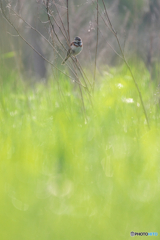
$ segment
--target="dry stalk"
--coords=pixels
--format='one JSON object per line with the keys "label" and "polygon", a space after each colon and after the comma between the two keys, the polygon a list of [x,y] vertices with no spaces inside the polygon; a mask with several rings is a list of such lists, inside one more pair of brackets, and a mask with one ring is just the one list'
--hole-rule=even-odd
{"label": "dry stalk", "polygon": [[[26,23],[26,25],[36,32],[50,45],[61,59],[63,59],[63,58],[53,45],[47,40],[43,34],[42,34],[35,28],[31,25],[24,19],[16,12],[15,12],[13,8],[10,7],[10,8],[14,13],[17,17],[19,17],[22,21]],[[73,70],[74,69],[70,68],[70,67],[67,63],[67,65],[76,78],[77,78],[77,76]],[[78,78],[78,83],[76,80],[75,82],[79,84],[79,81],[81,85],[81,86],[85,88],[87,88],[87,83],[85,87],[80,81]]]}
{"label": "dry stalk", "polygon": [[[117,56],[119,56],[123,61],[123,57],[111,46],[112,45],[107,42],[105,43],[114,51]],[[109,27],[107,22],[106,24],[106,22],[103,16],[102,17],[102,13],[99,11],[99,7],[98,9],[98,13],[106,26],[107,26],[108,29]],[[98,29],[102,36],[103,36],[103,34],[98,25]],[[94,4],[93,0],[92,1],[93,6]],[[97,5],[95,7],[97,10]]]}
{"label": "dry stalk", "polygon": [[[67,38],[63,32],[62,29],[57,22],[54,16],[52,16],[54,15],[50,13],[48,5],[49,4],[49,0],[47,2],[47,12],[49,15],[48,14],[48,18],[50,22],[50,24],[52,24],[53,25],[50,18],[51,15],[54,20],[56,24],[60,30],[61,32],[68,44],[69,46],[70,44],[69,45],[70,40],[69,25],[69,16],[68,1],[67,2],[67,17],[68,33],[68,38],[69,40],[67,41]],[[74,61],[74,62],[79,70],[84,81],[85,85],[85,86],[83,85],[77,75],[75,70],[74,69],[74,74],[76,77],[79,83],[87,89],[88,93],[90,93],[89,89],[87,85],[86,81],[82,72],[77,64],[78,63]],[[58,10],[55,3],[54,2],[54,6],[55,6],[59,16],[62,26],[66,34],[66,31],[64,25],[64,24],[61,18]],[[71,67],[70,69],[72,72],[73,74],[73,71]],[[54,29],[54,25],[52,28]],[[72,59],[73,61],[73,58]]]}
{"label": "dry stalk", "polygon": [[[79,86],[80,93],[82,105],[82,111],[84,115],[84,120],[87,121],[86,113],[84,101],[82,89],[80,85]],[[74,66],[76,74],[77,74],[76,69],[77,65],[76,61],[72,62],[74,63]],[[78,79],[78,74],[77,77]]]}
{"label": "dry stalk", "polygon": [[108,26],[110,30],[114,35],[117,41],[120,51],[122,55],[123,60],[127,67],[130,73],[136,88],[139,95],[140,100],[143,110],[146,120],[148,127],[150,130],[150,126],[146,110],[144,104],[143,100],[139,87],[135,78],[129,65],[127,61],[123,50],[122,49],[117,33],[114,29],[113,27],[107,11],[106,4],[105,6],[104,0],[102,0],[105,12],[105,14],[108,24]]}
{"label": "dry stalk", "polygon": [[[41,57],[53,67],[63,74],[69,78],[73,81],[77,83],[78,85],[81,84],[82,86],[82,87],[86,88],[85,86],[78,81],[78,82],[73,78],[61,70],[57,67],[51,62],[43,56],[42,55],[42,54],[37,51],[26,39],[22,36],[18,30],[14,25],[7,17],[5,13],[3,8],[2,1],[0,0],[0,3],[2,15],[6,21],[10,24],[17,33],[20,38],[33,50]],[[50,44],[51,44],[39,31],[34,28],[29,24],[25,21],[26,25],[27,24],[34,30],[42,36],[43,36],[44,39]],[[19,15],[15,12],[17,15],[17,16]],[[11,9],[11,10],[15,11],[12,9]],[[21,19],[23,20],[22,17]],[[53,47],[52,44],[51,46]]]}
{"label": "dry stalk", "polygon": [[[47,0],[46,3],[46,9],[48,18],[51,28],[55,35],[58,41],[62,47],[66,50],[66,49],[61,41],[58,36],[54,28],[54,26],[52,22],[50,17],[49,4],[49,0]],[[54,41],[52,38],[52,40],[54,46]]]}
{"label": "dry stalk", "polygon": [[[48,63],[55,69],[59,70],[58,71],[66,76],[79,85],[80,92],[82,103],[83,111],[86,119],[85,107],[84,102],[82,87],[86,90],[87,95],[89,98],[92,104],[91,99],[90,90],[87,83],[86,79],[88,80],[89,84],[91,84],[87,78],[79,62],[72,58],[74,64],[74,68],[72,68],[67,64],[67,65],[73,74],[75,78],[75,79],[64,72],[60,69],[52,62],[47,59],[32,46],[23,36],[20,32],[15,25],[13,21],[8,18],[5,12],[3,7],[2,0],[0,0],[0,3],[2,15],[6,21],[10,24],[17,33],[20,38],[34,51]],[[56,49],[54,39],[53,33],[54,34],[56,38],[65,51],[66,49],[60,39],[56,32],[53,24],[51,20],[51,16],[58,27],[68,44],[68,37],[70,38],[69,29],[69,14],[67,9],[68,34],[67,38],[67,34],[65,37],[64,31],[66,34],[66,31],[62,20],[59,13],[58,9],[56,7],[59,16],[62,27],[59,25],[54,16],[51,12],[49,8],[49,0],[47,0],[46,3],[46,7],[48,19],[48,21],[51,27],[52,33],[52,40],[53,44],[42,34],[35,28],[31,25],[19,14],[9,5],[9,10],[13,11],[14,14],[20,19],[31,29],[40,35],[49,45],[62,60],[63,58]],[[84,82],[84,85],[81,81],[78,75],[77,74],[76,68],[78,69],[82,78]],[[68,0],[67,2],[67,7],[68,5]]]}
{"label": "dry stalk", "polygon": [[96,21],[97,25],[97,29],[96,42],[96,46],[95,59],[94,74],[93,88],[93,92],[94,90],[96,77],[96,73],[97,63],[97,58],[98,44],[98,32],[99,20],[99,16],[98,11],[99,11],[98,7],[99,5],[98,0],[96,1],[97,3],[97,17]]}
{"label": "dry stalk", "polygon": [[[55,3],[53,2],[57,11],[60,21],[62,25],[64,31],[67,37],[67,31],[66,30],[63,22],[61,16]],[[70,43],[67,38],[66,42],[67,40],[68,46],[70,46]]]}
{"label": "dry stalk", "polygon": [[69,44],[70,42],[70,36],[69,23],[69,5],[68,0],[67,1],[67,20],[68,30],[68,34]]}

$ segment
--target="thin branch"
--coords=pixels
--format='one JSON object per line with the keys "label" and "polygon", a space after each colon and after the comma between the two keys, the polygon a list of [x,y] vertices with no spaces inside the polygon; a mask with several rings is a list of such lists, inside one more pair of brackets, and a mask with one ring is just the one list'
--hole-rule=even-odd
{"label": "thin branch", "polygon": [[[107,23],[105,22],[105,25],[108,26],[106,27],[110,29],[111,32],[112,30],[108,22]],[[102,15],[102,13],[98,10],[99,15],[100,15],[103,20],[104,21],[105,21]],[[97,10],[97,4],[95,7],[95,2],[92,0],[92,3]],[[101,9],[100,4],[98,8],[100,9],[100,7]],[[108,20],[107,19],[107,21],[108,21]]]}
{"label": "thin branch", "polygon": [[[46,42],[50,45],[61,59],[63,59],[63,58],[53,45],[45,38],[45,36],[40,33],[37,29],[32,26],[24,19],[16,12],[10,7],[10,8],[14,13],[17,17],[18,17],[23,21],[25,22],[27,26],[28,26],[33,30],[39,34]],[[77,79],[77,76],[70,66],[67,64],[67,65],[71,71],[75,76]],[[85,87],[81,82],[81,84],[84,88],[88,88],[87,85]],[[76,80],[76,83],[80,84],[79,83],[79,79],[78,82]],[[15,35],[18,36],[19,38],[19,35]]]}
{"label": "thin branch", "polygon": [[109,46],[117,55],[118,56],[123,60],[123,57],[119,54],[117,52],[107,41],[107,45],[109,45]]}
{"label": "thin branch", "polygon": [[67,20],[68,30],[68,34],[69,44],[70,42],[70,37],[69,24],[69,5],[68,0],[67,1]]}
{"label": "thin branch", "polygon": [[131,75],[136,88],[139,95],[140,100],[143,110],[146,120],[148,127],[150,130],[150,126],[146,110],[144,104],[142,96],[138,85],[136,80],[128,63],[125,57],[124,52],[122,49],[117,33],[114,29],[110,20],[107,10],[105,5],[104,0],[102,0],[106,15],[106,17],[107,19],[112,32],[114,35],[116,39],[122,55],[123,57],[124,62],[126,65]]}
{"label": "thin branch", "polygon": [[[49,4],[49,0],[47,0],[46,3],[46,9],[49,22],[54,33],[58,41],[65,50],[66,50],[66,49],[63,44],[60,40],[56,32],[55,31],[54,26],[52,22],[50,17]],[[54,45],[54,40],[53,43]]]}
{"label": "thin branch", "polygon": [[[51,26],[52,32],[51,30],[51,35],[53,30],[54,34],[55,32],[54,26],[51,21],[49,11],[49,0],[47,0],[46,3],[46,8],[47,12],[48,20]],[[54,41],[53,34],[52,36],[52,41],[54,47]],[[55,34],[55,35],[56,35],[57,34]]]}
{"label": "thin branch", "polygon": [[[108,22],[107,24],[104,18],[99,10],[99,7],[98,10],[98,14],[99,14],[101,18],[104,22],[108,29],[109,27],[110,31],[112,31],[113,32],[109,25],[108,26]],[[108,46],[109,44],[109,46],[116,54],[118,56],[123,60],[123,58],[111,45],[107,42],[106,42]],[[103,36],[102,32],[100,30],[99,25],[98,27],[99,31],[102,35]],[[97,5],[95,7],[97,10]],[[93,4],[94,4],[93,0],[92,3]]]}
{"label": "thin branch", "polygon": [[[87,120],[86,115],[86,113],[84,101],[82,89],[80,85],[79,86],[80,93],[82,104],[82,108],[84,115],[85,122]],[[74,65],[76,71],[76,66],[77,66],[76,62],[74,60]],[[77,73],[76,72],[76,74],[77,74]],[[77,77],[78,79],[78,76]]]}
{"label": "thin branch", "polygon": [[68,44],[68,39],[67,38],[63,32],[61,27],[59,25],[57,21],[53,15],[51,12],[50,16],[51,15],[57,26],[61,32]]}
{"label": "thin branch", "polygon": [[94,74],[93,90],[94,91],[95,82],[96,78],[96,71],[97,65],[96,67],[97,63],[97,57],[98,43],[98,28],[99,24],[98,9],[98,0],[97,1],[97,21],[96,19],[97,23],[97,31],[96,42],[96,46],[95,59]]}
{"label": "thin branch", "polygon": [[17,33],[20,38],[33,50],[41,57],[47,62],[60,72],[71,79],[79,85],[80,85],[85,88],[87,87],[85,86],[79,82],[78,82],[73,78],[61,70],[57,67],[51,62],[48,60],[40,53],[28,42],[27,41],[20,33],[10,20],[8,19],[4,11],[3,6],[1,0],[0,2],[1,10],[2,14],[5,19],[14,29]]}
{"label": "thin branch", "polygon": [[[53,4],[54,4],[56,9],[61,23],[64,31],[67,37],[67,32],[65,28],[64,24],[61,17],[57,7],[54,1]],[[68,45],[69,47],[70,45],[70,43],[67,39]]]}
{"label": "thin branch", "polygon": [[[117,56],[119,56],[123,61],[123,57],[114,49],[110,43],[106,42],[107,45],[114,51]],[[98,27],[99,31],[102,36],[103,38],[104,36],[101,30],[100,29],[98,25]],[[104,18],[103,20],[105,21]]]}
{"label": "thin branch", "polygon": [[[77,74],[68,66],[72,72],[75,76],[76,80],[62,71],[51,62],[47,59],[32,46],[22,35],[11,20],[7,17],[5,12],[4,11],[3,6],[1,1],[0,0],[2,14],[5,19],[14,29],[17,33],[20,38],[33,50],[41,57],[47,62],[60,72],[62,73],[71,79],[76,83],[78,84],[81,89],[80,90],[81,97],[82,99],[83,107],[85,110],[84,105],[83,94],[82,90],[81,86],[82,87],[87,90],[88,96],[91,102],[91,97],[89,87],[88,89],[87,83],[84,76],[82,71],[81,68],[80,64],[76,62],[72,59],[76,65],[84,81],[84,83],[83,85],[79,78]],[[31,25],[13,9],[11,8],[13,7],[9,6],[9,9],[13,11],[14,15],[18,17],[30,28],[34,31],[38,33],[53,49],[57,54],[58,55],[63,59],[63,58],[59,53],[51,42],[47,40],[43,34],[42,34],[35,28]],[[48,13],[49,18],[48,21],[51,25],[50,21],[51,19],[50,20],[51,13],[50,15],[49,10],[47,7]],[[55,20],[57,25],[60,29],[60,27]],[[54,30],[54,25],[53,28],[52,26],[53,30]],[[79,64],[79,67],[78,65]]]}
{"label": "thin branch", "polygon": [[[56,24],[59,28],[61,32],[66,40],[68,44],[69,46],[70,44],[67,39],[58,23],[57,22],[54,16],[52,15],[54,14],[50,14],[53,18]],[[62,20],[58,10],[55,3],[54,4],[55,6],[59,16],[61,23],[66,34],[67,34]],[[78,66],[76,62],[77,67],[79,70],[85,83],[86,87],[89,93],[89,90],[86,82],[82,72],[81,71],[81,70]],[[68,27],[68,35],[69,33],[69,15],[68,17],[69,14],[67,10],[67,15]],[[68,10],[68,1],[67,3],[67,8]]]}
{"label": "thin branch", "polygon": [[[85,83],[85,86],[89,94],[90,94],[90,92],[86,82],[83,74],[81,70],[77,64],[78,63],[74,61],[72,57],[73,62],[76,64],[76,65],[80,72],[83,79]],[[68,41],[63,32],[61,28],[57,22],[54,16],[52,15],[54,14],[50,14],[50,16],[52,16],[56,24],[59,28],[61,32],[66,40],[68,44],[69,45],[70,45],[69,41],[71,40]],[[55,3],[54,4],[55,6],[59,16],[61,23],[66,34],[67,36],[67,33],[65,29],[64,25],[58,10]],[[68,30],[69,37],[70,39],[69,28],[69,18],[68,5],[68,1],[67,4],[67,14]],[[80,79],[77,78],[77,74],[74,73],[74,74],[78,80],[81,84],[83,87],[83,85],[80,80]],[[74,71],[70,68],[72,71],[72,72]]]}
{"label": "thin branch", "polygon": [[[87,85],[85,78],[86,76],[86,78],[90,84],[91,86],[92,88],[92,86],[88,79],[86,75],[81,67],[80,63],[79,62],[78,60],[78,69],[86,85]],[[90,97],[92,97],[88,87],[86,89],[88,92],[89,100],[91,104],[92,108],[93,107],[92,98]]]}
{"label": "thin branch", "polygon": [[[51,21],[50,16],[52,16],[55,22],[59,28],[61,32],[65,38],[67,42],[68,42],[64,34],[63,33],[62,29],[61,28],[57,22],[55,18],[51,13],[50,15],[49,8],[49,0],[47,0],[47,8],[46,6],[48,18],[54,32],[54,27]],[[69,42],[70,44],[70,40],[69,27],[69,20],[68,5],[68,0],[67,3],[67,15],[68,29],[68,34]],[[78,79],[76,74],[74,72],[74,74],[78,80],[78,82],[80,82],[82,86],[84,86],[86,89],[87,87],[88,93],[89,91],[88,87],[85,81],[86,86],[85,86],[81,83],[80,79]],[[64,26],[63,22],[62,21],[62,26]],[[61,45],[63,45],[62,42]],[[72,71],[73,73],[73,70]]]}
{"label": "thin branch", "polygon": [[113,27],[108,14],[104,1],[105,0],[102,0],[105,11],[108,23],[109,23],[110,29],[115,35],[116,33],[116,32]]}
{"label": "thin branch", "polygon": [[92,88],[92,85],[84,71],[81,66],[79,61],[77,60],[79,66],[78,67],[81,73],[83,78],[85,77]]}

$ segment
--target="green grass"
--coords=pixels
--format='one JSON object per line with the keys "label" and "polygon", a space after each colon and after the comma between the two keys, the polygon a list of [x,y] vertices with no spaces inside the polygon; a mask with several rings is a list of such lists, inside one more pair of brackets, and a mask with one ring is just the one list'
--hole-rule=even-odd
{"label": "green grass", "polygon": [[49,239],[60,240],[97,240],[116,239],[121,240],[130,239],[130,231],[145,232],[158,232],[160,223],[159,216],[159,203],[160,199],[159,182],[159,172],[160,114],[157,102],[156,88],[149,78],[148,72],[142,66],[141,71],[132,68],[139,84],[152,129],[148,130],[138,96],[131,78],[125,67],[118,71],[111,69],[109,73],[104,71],[101,75],[97,76],[98,81],[95,90],[93,100],[94,109],[91,107],[88,98],[84,96],[87,119],[87,124],[84,120],[81,101],[78,91],[74,86],[70,85],[64,77],[60,76],[57,83],[51,79],[47,85],[38,84],[31,88],[18,80],[14,73],[1,74],[0,115],[0,187],[1,191],[0,198],[0,239],[5,240],[45,240]]}

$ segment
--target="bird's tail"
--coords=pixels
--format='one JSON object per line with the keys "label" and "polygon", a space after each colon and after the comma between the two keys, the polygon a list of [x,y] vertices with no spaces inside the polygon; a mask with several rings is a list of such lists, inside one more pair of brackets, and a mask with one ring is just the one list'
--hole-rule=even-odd
{"label": "bird's tail", "polygon": [[68,54],[66,58],[65,58],[61,64],[64,65],[62,64],[66,64],[65,63],[68,59],[70,56],[70,54]]}

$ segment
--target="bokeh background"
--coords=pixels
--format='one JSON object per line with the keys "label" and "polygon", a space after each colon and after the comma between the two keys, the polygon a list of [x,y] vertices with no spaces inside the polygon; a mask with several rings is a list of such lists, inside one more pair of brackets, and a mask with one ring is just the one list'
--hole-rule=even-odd
{"label": "bokeh background", "polygon": [[[160,167],[160,150],[159,146],[160,138],[160,98],[159,87],[160,65],[160,0],[105,0],[109,15],[113,25],[118,35],[127,60],[141,92],[150,125],[149,130],[143,111],[140,100],[131,75],[123,61],[115,52],[120,53],[115,37],[106,26],[101,16],[105,16],[103,4],[99,0],[99,37],[97,55],[97,63],[94,92],[89,93],[63,74],[63,72],[74,77],[67,65],[61,66],[62,60],[44,38],[26,24],[21,17],[42,34],[51,43],[61,56],[65,58],[66,52],[55,37],[49,24],[46,12],[46,2],[41,0],[34,1],[16,0],[11,1],[1,0],[5,14],[13,26],[8,23],[0,11],[0,145],[0,240],[42,240],[46,239],[65,240],[104,240],[109,239],[118,240],[131,239],[130,232],[155,232],[159,235]],[[72,41],[77,35],[82,37],[84,48],[78,58],[86,78],[92,83],[94,78],[97,31],[97,22],[96,1],[69,0],[70,37]],[[60,41],[68,48],[67,42],[56,23],[61,24],[58,13],[67,29],[67,16],[66,1],[50,1],[49,8],[53,16],[52,21]],[[15,30],[14,25],[27,42],[33,46],[39,53],[54,64],[59,70],[54,68],[25,43]],[[67,63],[73,68],[71,59]],[[79,79],[83,82],[81,75]]]}

